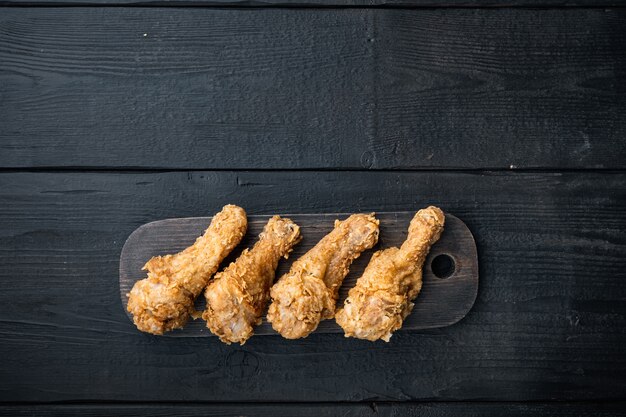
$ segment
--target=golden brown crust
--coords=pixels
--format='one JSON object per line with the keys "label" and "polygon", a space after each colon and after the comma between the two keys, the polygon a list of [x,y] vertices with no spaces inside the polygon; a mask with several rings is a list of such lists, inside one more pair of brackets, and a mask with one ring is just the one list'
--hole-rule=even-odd
{"label": "golden brown crust", "polygon": [[333,318],[339,289],[353,261],[364,251],[374,246],[378,240],[379,222],[372,214],[356,214],[343,221],[336,221],[334,230],[327,235],[313,248],[295,262],[288,273],[283,276],[271,289],[272,303],[269,308],[267,318],[275,330],[287,339],[295,339],[307,336],[316,329],[321,320]]}
{"label": "golden brown crust", "polygon": [[281,257],[287,258],[292,249],[301,239],[299,227],[289,219],[274,216],[269,220],[260,236],[258,241],[251,250],[245,250],[236,261],[232,263],[223,271],[217,274],[215,278],[205,291],[207,306],[202,316],[207,322],[207,327],[225,343],[243,343],[254,334],[254,326],[259,324],[269,297],[269,290],[274,280],[276,268]]}
{"label": "golden brown crust", "polygon": [[407,239],[400,248],[389,248],[374,254],[363,274],[357,281],[356,285],[350,291],[343,308],[337,311],[336,321],[344,330],[346,337],[354,337],[373,341],[380,339],[388,341],[394,331],[402,326],[403,321],[413,308],[413,301],[421,289],[422,283],[422,266],[431,246],[438,240],[443,230],[445,216],[439,208],[432,206],[417,212],[410,224]]}
{"label": "golden brown crust", "polygon": [[199,237],[194,244],[178,254],[153,257],[145,265],[143,269],[148,271],[148,277],[135,283],[129,295],[128,310],[133,316],[134,322],[139,330],[159,335],[167,331],[182,327],[188,320],[193,310],[194,301],[206,286],[211,277],[217,270],[221,261],[236,247],[245,234],[247,226],[246,212],[240,207],[227,204],[213,219],[203,236]]}

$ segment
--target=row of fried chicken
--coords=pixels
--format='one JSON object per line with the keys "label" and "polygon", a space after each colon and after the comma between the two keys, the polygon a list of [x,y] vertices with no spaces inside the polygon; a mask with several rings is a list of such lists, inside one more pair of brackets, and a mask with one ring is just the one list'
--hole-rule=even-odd
{"label": "row of fried chicken", "polygon": [[407,238],[400,248],[394,247],[376,252],[346,299],[343,307],[335,311],[339,290],[352,262],[378,242],[379,222],[373,214],[355,214],[342,221],[335,221],[334,229],[305,254],[295,261],[288,272],[274,284],[275,272],[280,258],[286,258],[301,238],[299,226],[289,219],[275,216],[269,220],[252,249],[245,249],[238,258],[216,275],[220,263],[239,243],[248,229],[246,213],[240,206],[227,205],[213,219],[207,230],[192,246],[177,254],[153,257],[143,268],[148,271],[148,277],[137,282],[129,293],[128,308],[139,330],[159,335],[171,330],[183,327],[190,317],[198,317],[193,304],[204,289],[206,308],[201,314],[209,329],[225,343],[245,343],[254,333],[254,327],[260,324],[268,302],[267,319],[278,333],[289,339],[304,338],[315,330],[322,320],[335,318],[347,337],[387,341],[411,311],[422,284],[422,268],[426,255],[443,231],[444,215],[440,209],[432,206],[417,212],[410,223]]}

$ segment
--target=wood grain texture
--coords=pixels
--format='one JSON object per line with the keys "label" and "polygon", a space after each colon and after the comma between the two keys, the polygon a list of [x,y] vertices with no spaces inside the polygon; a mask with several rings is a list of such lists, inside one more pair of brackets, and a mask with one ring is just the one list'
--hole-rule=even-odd
{"label": "wood grain texture", "polygon": [[509,0],[505,1],[499,0],[0,0],[0,6],[17,5],[42,6],[101,4],[112,5],[181,6],[224,6],[253,7],[275,6],[298,7],[365,7],[382,6],[419,8],[424,7],[452,8],[461,7],[465,8],[472,7],[506,8],[515,7],[593,7],[597,8],[614,7],[624,7],[625,0]]}
{"label": "wood grain texture", "polygon": [[[449,326],[461,320],[474,304],[478,287],[478,262],[475,242],[471,232],[463,222],[454,216],[447,213],[443,235],[430,250],[423,269],[423,285],[413,311],[405,320],[401,330],[417,330]],[[211,217],[198,217],[161,220],[142,225],[131,234],[122,248],[120,259],[120,296],[124,310],[132,322],[132,316],[127,312],[128,294],[137,280],[145,278],[146,274],[142,269],[147,260],[155,256],[177,253],[192,245],[195,240],[210,225]],[[348,292],[362,274],[374,251],[394,246],[399,248],[406,239],[408,226],[416,212],[388,212],[375,214],[380,223],[380,235],[378,243],[373,249],[364,253],[351,266],[341,288],[337,307],[342,306]],[[287,261],[280,261],[276,274],[277,279],[287,272],[293,262],[312,248],[327,234],[332,231],[335,219],[346,219],[351,214],[282,214],[300,226],[302,241],[294,248]],[[248,215],[248,231],[242,242],[221,265],[225,266],[234,261],[242,250],[253,246],[271,215]],[[214,336],[207,328],[204,319],[188,322],[184,329],[164,334],[171,337]],[[432,261],[439,255],[449,256],[456,265],[453,273],[443,279],[436,276],[431,267]],[[323,320],[317,329],[318,333],[343,333],[342,329],[332,320]],[[255,335],[278,335],[264,317],[263,323],[255,328]],[[196,307],[198,311],[205,311],[205,299],[201,294]]]}
{"label": "wood grain texture", "polygon": [[508,416],[515,417],[539,416],[568,417],[617,417],[626,415],[626,407],[623,402],[595,403],[484,403],[477,402],[441,403],[436,402],[415,404],[399,403],[379,403],[374,402],[367,404],[318,404],[314,403],[298,404],[207,404],[197,405],[175,404],[140,404],[118,405],[113,404],[101,405],[36,405],[0,407],[0,416],[59,416],[68,417],[79,416],[116,417],[122,415],[129,417],[166,417],[170,416],[187,417],[213,416],[228,417],[290,417],[294,416],[311,417],[354,417],[358,416],[387,417],[494,417]]}
{"label": "wood grain texture", "polygon": [[[626,173],[592,173],[268,172],[223,172],[130,173],[0,173],[0,328],[0,401],[325,401],[434,400],[547,401],[623,399],[626,394],[626,286]],[[274,336],[253,338],[243,347],[227,347],[214,338],[160,338],[138,333],[125,315],[118,294],[118,260],[125,238],[140,225],[159,218],[207,216],[228,202],[244,206],[249,213],[298,212],[407,211],[433,203],[464,220],[476,238],[481,279],[476,303],[467,316],[454,326],[426,331],[397,333],[388,344],[346,339],[337,334],[314,334],[304,340],[286,341]]]}
{"label": "wood grain texture", "polygon": [[0,10],[0,167],[106,167],[204,169],[283,169],[325,168],[368,169],[424,168],[625,168],[626,148],[622,142],[626,134],[626,9],[431,9],[409,10],[367,9],[275,9],[155,8],[59,8],[5,8]]}

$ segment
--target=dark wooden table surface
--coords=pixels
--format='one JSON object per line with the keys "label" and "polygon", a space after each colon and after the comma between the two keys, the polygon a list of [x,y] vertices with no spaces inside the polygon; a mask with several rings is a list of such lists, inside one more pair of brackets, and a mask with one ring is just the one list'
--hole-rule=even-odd
{"label": "dark wooden table surface", "polygon": [[[265,416],[377,416],[626,415],[626,0],[609,0],[1,0],[0,7],[0,415]],[[475,235],[479,253],[480,283],[476,304],[464,320],[448,328],[398,333],[388,344],[345,339],[338,334],[314,334],[305,340],[288,341],[272,336],[252,338],[244,347],[224,345],[214,338],[160,338],[138,333],[125,315],[118,294],[118,260],[124,240],[138,225],[163,218],[211,215],[226,203],[240,204],[253,214],[412,210],[433,203],[464,220]]]}

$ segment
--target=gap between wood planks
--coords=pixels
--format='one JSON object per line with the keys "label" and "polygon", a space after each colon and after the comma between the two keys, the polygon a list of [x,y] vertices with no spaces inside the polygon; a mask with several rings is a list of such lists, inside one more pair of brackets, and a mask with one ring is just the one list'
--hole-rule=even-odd
{"label": "gap between wood planks", "polygon": [[287,3],[267,4],[253,0],[246,4],[232,0],[238,3],[232,3],[207,0],[185,0],[179,1],[161,0],[138,0],[134,3],[93,3],[85,1],[78,2],[52,1],[26,1],[18,3],[7,1],[0,1],[0,7],[13,8],[37,8],[41,7],[68,8],[170,8],[205,8],[228,9],[313,9],[317,10],[334,9],[384,9],[407,10],[435,10],[444,9],[448,10],[463,9],[487,10],[494,9],[549,10],[580,9],[626,9],[626,2],[620,3],[602,3],[570,5],[566,4],[562,5],[552,4],[543,5],[521,4],[465,5],[454,4],[426,5],[396,4],[392,3],[375,5],[335,4],[299,3],[295,2],[291,4]]}
{"label": "gap between wood planks", "polygon": [[622,400],[612,401],[499,401],[495,402],[483,401],[438,401],[418,402],[414,401],[398,402],[382,401],[346,402],[244,402],[124,402],[120,401],[36,403],[0,403],[0,415],[10,415],[14,412],[37,413],[44,412],[48,415],[116,415],[121,412],[132,413],[136,415],[169,415],[204,416],[208,410],[223,416],[241,416],[250,412],[274,417],[290,415],[297,410],[300,416],[333,416],[340,412],[345,416],[351,415],[394,416],[400,411],[405,415],[436,416],[440,415],[477,416],[519,415],[524,416],[531,412],[538,412],[542,414],[570,416],[611,416],[626,415],[626,402]]}
{"label": "gap between wood planks", "polygon": [[0,174],[5,173],[114,173],[131,174],[183,172],[339,172],[411,173],[415,172],[450,173],[490,173],[494,172],[529,173],[589,173],[620,174],[625,173],[626,169],[606,168],[550,168],[546,167],[526,168],[520,168],[513,166],[508,168],[498,167],[464,168],[434,168],[430,167],[393,169],[388,168],[378,169],[354,168],[155,168],[133,167],[99,167],[95,166],[75,167],[52,167],[0,167]]}
{"label": "gap between wood planks", "polygon": [[127,413],[137,416],[171,415],[204,416],[209,412],[214,415],[227,416],[257,415],[276,417],[298,415],[303,417],[312,416],[316,417],[341,415],[346,417],[351,416],[395,416],[399,415],[414,416],[482,416],[480,417],[507,415],[525,416],[529,414],[573,416],[609,416],[626,415],[626,407],[623,401],[618,402],[540,402],[429,402],[417,403],[373,402],[352,404],[348,403],[232,403],[137,403],[124,404],[96,403],[80,403],[64,405],[36,405],[28,404],[17,406],[0,406],[0,415],[12,415],[16,413],[23,415],[57,415],[66,417],[72,415],[116,416],[120,413]]}

